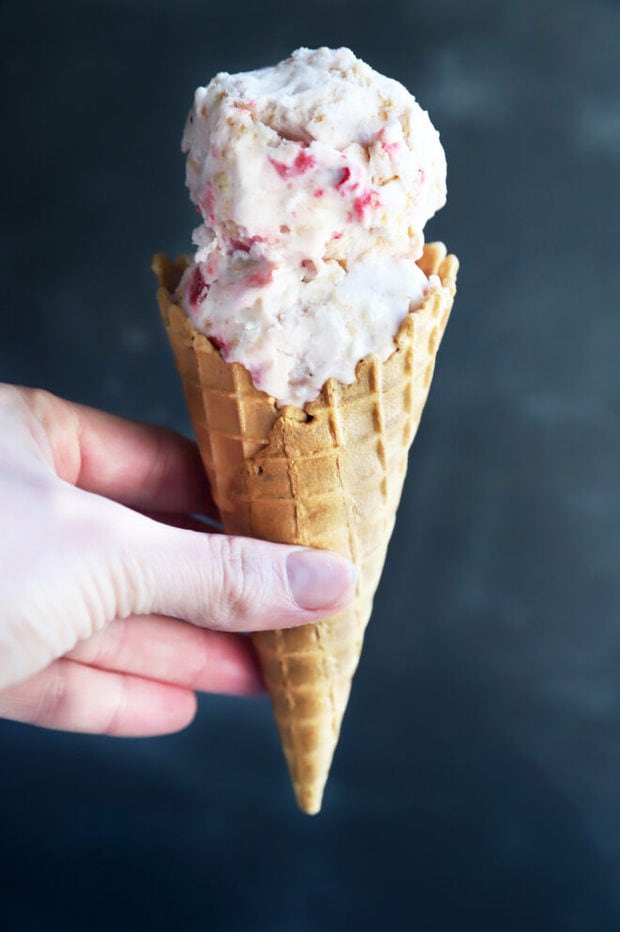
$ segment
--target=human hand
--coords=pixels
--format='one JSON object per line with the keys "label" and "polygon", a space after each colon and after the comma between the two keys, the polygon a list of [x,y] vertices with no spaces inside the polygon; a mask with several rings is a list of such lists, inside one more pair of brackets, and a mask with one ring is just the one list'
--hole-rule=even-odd
{"label": "human hand", "polygon": [[263,688],[249,640],[236,632],[308,624],[341,609],[354,594],[354,569],[336,554],[195,530],[194,513],[217,517],[195,444],[168,430],[126,420],[64,401],[43,391],[0,385],[0,700],[0,717],[59,729],[121,735],[149,735],[170,732],[186,726],[195,714],[195,690],[242,694],[256,693]]}

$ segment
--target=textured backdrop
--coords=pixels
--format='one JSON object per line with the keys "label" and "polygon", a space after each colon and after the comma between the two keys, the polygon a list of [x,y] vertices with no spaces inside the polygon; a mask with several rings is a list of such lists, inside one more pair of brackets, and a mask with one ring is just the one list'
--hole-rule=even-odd
{"label": "textured backdrop", "polygon": [[620,508],[618,194],[620,187],[620,5],[600,0],[526,3],[317,0],[313,3],[110,0],[0,3],[2,167],[0,379],[38,385],[79,401],[189,431],[182,394],[158,318],[149,263],[153,251],[186,252],[195,215],[184,193],[180,134],[194,87],[219,70],[248,69],[275,62],[300,45],[347,45],[376,68],[402,80],[430,111],[448,154],[450,200],[428,230],[462,258],[459,291],[411,464],[400,515],[321,816],[310,820],[296,811],[267,702],[204,697],[196,723],[178,736],[140,741],[70,736],[0,722],[0,928],[9,932],[97,932],[104,929],[221,932],[410,929],[431,932],[620,929],[620,587]]}

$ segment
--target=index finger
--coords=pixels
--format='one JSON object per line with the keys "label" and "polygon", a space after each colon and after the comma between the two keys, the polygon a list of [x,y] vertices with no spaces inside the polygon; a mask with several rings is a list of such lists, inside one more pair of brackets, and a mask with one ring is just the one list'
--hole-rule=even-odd
{"label": "index finger", "polygon": [[127,419],[62,399],[42,390],[21,388],[23,400],[44,428],[51,445],[56,471],[59,477],[85,490],[103,495],[125,505],[142,510],[183,514],[200,513],[216,519],[218,515],[197,446],[194,442],[166,428]]}

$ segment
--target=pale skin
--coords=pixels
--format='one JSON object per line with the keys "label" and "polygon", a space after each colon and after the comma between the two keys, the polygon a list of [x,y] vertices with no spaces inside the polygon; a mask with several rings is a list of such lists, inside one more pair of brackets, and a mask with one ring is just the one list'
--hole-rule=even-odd
{"label": "pale skin", "polygon": [[253,696],[264,689],[249,639],[239,632],[312,623],[339,610],[353,597],[356,575],[348,562],[334,554],[211,533],[193,515],[218,518],[195,444],[169,430],[131,421],[65,401],[42,391],[0,384],[0,711],[0,717],[50,728],[122,736],[144,736],[173,732],[189,724],[196,712],[196,691]]}

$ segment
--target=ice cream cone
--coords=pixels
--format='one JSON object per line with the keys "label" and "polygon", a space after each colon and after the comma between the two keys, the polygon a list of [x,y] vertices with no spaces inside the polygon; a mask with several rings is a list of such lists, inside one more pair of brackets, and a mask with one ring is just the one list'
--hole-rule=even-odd
{"label": "ice cream cone", "polygon": [[278,408],[275,399],[256,389],[247,371],[238,363],[227,364],[206,336],[198,332],[172,297],[185,265],[183,258],[173,263],[159,254],[152,265],[159,279],[158,302],[183,382],[189,411],[210,483],[227,532],[279,542],[331,549],[354,561],[360,578],[355,599],[346,610],[318,624],[292,629],[255,633],[253,637],[271,699],[298,804],[307,813],[318,812],[382,569],[406,472],[408,453],[428,394],[437,351],[452,305],[458,261],[439,243],[427,244],[419,264],[427,275],[438,274],[443,288],[431,292],[419,307],[407,315],[395,340],[395,350],[385,363],[370,355],[358,363],[355,383],[347,385],[328,379],[318,399],[301,409],[290,406]]}

